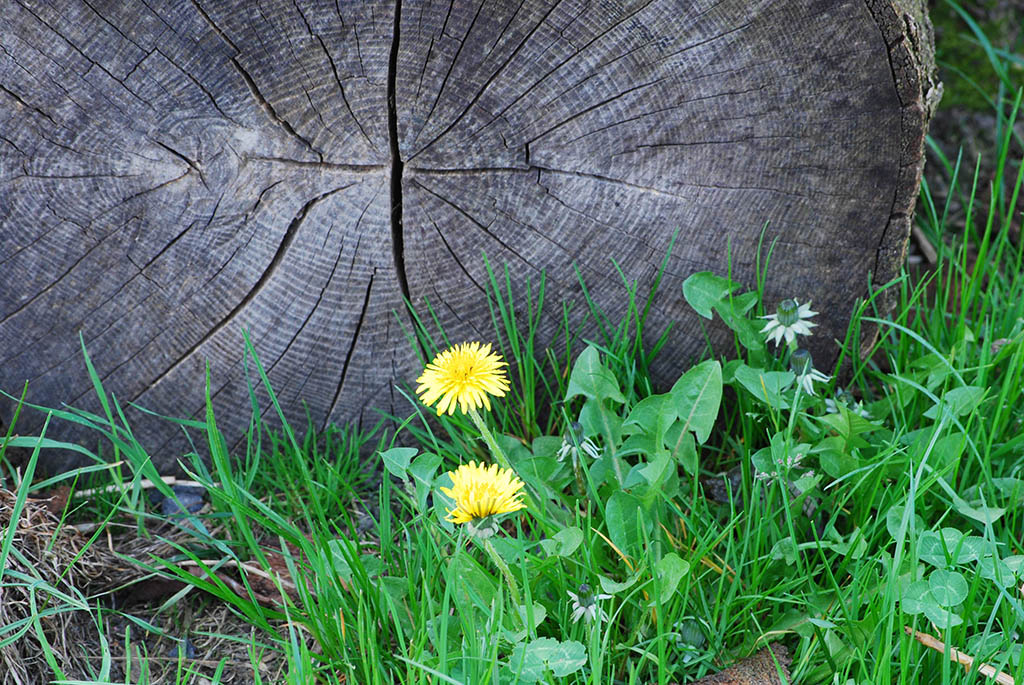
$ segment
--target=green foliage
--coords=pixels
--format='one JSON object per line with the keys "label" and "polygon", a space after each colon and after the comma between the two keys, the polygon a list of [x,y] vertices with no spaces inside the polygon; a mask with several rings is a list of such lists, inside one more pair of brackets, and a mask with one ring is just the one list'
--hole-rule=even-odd
{"label": "green foliage", "polygon": [[[271,651],[287,660],[287,682],[359,683],[584,684],[691,682],[778,639],[793,653],[793,683],[970,683],[984,680],[913,642],[904,628],[925,631],[1022,682],[1024,470],[1024,249],[1014,235],[1024,177],[1015,154],[1016,75],[1024,62],[972,8],[946,2],[936,16],[958,33],[981,65],[958,67],[997,112],[995,174],[962,181],[961,161],[935,155],[953,187],[946,199],[923,187],[918,226],[935,241],[938,259],[932,276],[876,285],[896,291],[900,303],[893,315],[875,310],[877,290],[855,310],[836,365],[809,379],[790,359],[801,341],[767,344],[765,328],[777,302],[763,302],[764,271],[753,286],[716,273],[691,274],[681,293],[699,316],[734,333],[731,354],[696,361],[668,388],[654,386],[648,371],[666,336],[644,328],[657,278],[645,298],[629,283],[630,308],[616,321],[583,294],[595,339],[581,341],[562,302],[560,333],[547,350],[536,344],[545,312],[545,280],[522,282],[508,269],[485,268],[496,346],[510,362],[512,389],[485,418],[486,431],[461,415],[437,417],[413,404],[413,414],[370,429],[334,428],[327,436],[297,436],[284,420],[254,349],[248,348],[253,369],[284,429],[273,433],[254,423],[243,459],[229,456],[212,410],[183,424],[206,439],[182,464],[205,490],[209,510],[170,521],[154,510],[141,483],[155,477],[149,456],[85,355],[102,411],[54,410],[50,421],[70,421],[94,431],[112,465],[94,450],[9,430],[0,447],[4,484],[15,490],[15,519],[32,493],[57,484],[102,480],[113,489],[82,502],[72,494],[74,515],[100,523],[90,545],[116,521],[148,537],[166,523],[189,532],[166,556],[142,562],[143,570],[184,584],[172,601],[202,593],[250,623],[252,662]],[[500,449],[526,485],[532,507],[504,518],[495,536],[483,542],[446,520],[448,471],[469,460],[489,461]],[[116,614],[138,627],[144,620],[100,597],[85,597],[30,572],[7,570],[18,551],[9,524],[0,547],[0,591],[31,587],[41,601],[28,619],[0,628],[0,648],[33,635],[56,680],[65,675],[41,626],[59,612],[85,612],[95,617],[100,645],[122,638],[104,633],[102,619]],[[71,475],[32,483],[33,468],[42,450],[74,449],[96,463]],[[429,355],[450,343],[429,306],[415,316],[409,341]],[[280,601],[270,606],[248,579],[229,585],[222,573],[245,566],[274,581]],[[220,667],[181,663],[178,682],[219,681]],[[858,335],[871,326],[880,332],[874,355],[861,359]],[[17,447],[32,451],[27,470],[12,468],[2,455]],[[961,235],[949,235],[955,197],[962,207]],[[111,681],[109,657],[94,674],[94,682]],[[125,670],[147,674],[145,659]],[[947,62],[956,46],[939,49]],[[158,478],[161,496],[174,495]]]}

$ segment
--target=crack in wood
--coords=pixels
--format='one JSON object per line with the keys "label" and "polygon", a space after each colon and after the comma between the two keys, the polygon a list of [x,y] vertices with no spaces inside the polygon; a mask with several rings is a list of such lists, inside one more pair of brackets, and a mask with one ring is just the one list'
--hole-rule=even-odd
{"label": "crack in wood", "polygon": [[411,302],[410,290],[406,273],[404,259],[402,179],[404,168],[404,164],[401,158],[398,135],[396,94],[397,82],[397,64],[400,36],[401,10],[401,0],[396,0],[392,43],[389,55],[387,85],[387,123],[391,160],[390,194],[391,206],[391,225],[393,260],[399,286],[405,302]]}
{"label": "crack in wood", "polygon": [[0,84],[0,91],[6,94],[15,100],[18,104],[27,109],[33,111],[49,120],[55,127],[59,127],[56,121],[46,112],[38,107],[28,104],[23,98],[13,91]]}
{"label": "crack in wood", "polygon": [[270,280],[285,258],[301,225],[312,209],[323,200],[354,185],[354,183],[332,189],[309,200],[302,206],[290,223],[275,253],[267,267],[250,290],[227,315],[181,355],[177,359],[130,400],[134,402],[147,391],[155,387],[206,343],[233,321],[237,315],[251,303]]}
{"label": "crack in wood", "polygon": [[274,123],[283,129],[289,135],[300,142],[311,152],[316,155],[321,163],[324,159],[322,153],[312,145],[311,141],[297,132],[287,119],[281,116],[261,92],[253,78],[237,59],[242,52],[227,35],[212,19],[196,0],[189,0],[203,19],[225,43],[237,53],[229,58],[230,63],[243,80],[253,97],[270,119]]}
{"label": "crack in wood", "polygon": [[374,278],[377,270],[375,266],[371,273],[366,289],[363,304],[353,332],[351,342],[344,361],[341,376],[329,409],[326,413],[321,431],[325,430],[339,402],[349,368],[368,310]]}
{"label": "crack in wood", "polygon": [[[423,151],[428,149],[452,130],[460,123],[479,101],[484,94],[503,72],[545,22],[558,5],[558,3],[553,3],[534,26],[528,31],[502,63],[491,74],[485,82],[478,87],[476,93],[460,114],[429,142],[410,156],[410,161]],[[450,74],[461,51],[462,45],[461,43],[449,69]],[[435,107],[448,79],[448,74],[446,74],[445,80],[438,92]],[[467,31],[467,37],[473,26],[471,25]],[[474,25],[477,18],[473,18]],[[432,106],[431,115],[434,108]]]}

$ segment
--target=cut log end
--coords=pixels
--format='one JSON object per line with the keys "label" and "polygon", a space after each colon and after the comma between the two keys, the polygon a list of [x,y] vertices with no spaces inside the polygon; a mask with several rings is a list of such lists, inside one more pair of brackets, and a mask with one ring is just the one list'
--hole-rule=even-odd
{"label": "cut log end", "polygon": [[[655,334],[675,325],[653,372],[666,385],[705,347],[700,324],[680,296],[682,279],[707,268],[753,286],[760,238],[775,246],[767,271],[767,304],[795,295],[822,312],[815,359],[831,361],[856,299],[900,272],[920,177],[926,124],[937,95],[931,33],[922,0],[729,0],[708,5],[670,0],[602,3],[600,10],[579,2],[457,2],[442,9],[425,2],[220,2],[90,3],[72,0],[55,8],[13,5],[0,28],[0,225],[0,388],[15,394],[28,379],[30,402],[99,409],[78,340],[80,334],[104,387],[119,400],[173,416],[203,416],[206,370],[219,426],[234,445],[249,425],[250,389],[261,387],[254,363],[244,361],[242,331],[247,332],[290,422],[319,429],[329,421],[375,421],[379,410],[403,414],[410,408],[395,385],[411,383],[421,364],[404,302],[433,311],[451,339],[492,339],[486,263],[510,269],[517,298],[546,275],[548,315],[540,321],[540,345],[558,336],[562,300],[576,300],[571,326],[585,322],[580,274],[592,299],[612,318],[624,313],[628,296],[618,270],[644,293],[665,266],[648,325]],[[130,410],[137,436],[163,468],[172,467],[187,444],[178,425]],[[18,424],[26,432],[42,423],[36,413]],[[265,418],[272,404],[257,391]]]}

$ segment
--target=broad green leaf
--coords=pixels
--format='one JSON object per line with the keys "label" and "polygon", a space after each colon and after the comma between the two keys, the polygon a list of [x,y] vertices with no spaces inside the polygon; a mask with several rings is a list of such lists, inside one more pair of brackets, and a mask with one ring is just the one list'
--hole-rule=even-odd
{"label": "broad green leaf", "polygon": [[530,618],[530,613],[532,613],[532,629],[535,630],[546,618],[546,608],[538,602],[533,602],[532,607],[532,612],[527,612],[527,605],[519,605],[516,607],[520,625],[522,629],[517,631],[505,630],[504,635],[509,642],[516,643],[521,642],[527,638],[531,631],[526,628]]}
{"label": "broad green leaf", "polygon": [[825,473],[834,478],[839,478],[857,469],[860,465],[858,459],[846,450],[845,440],[839,436],[832,436],[819,441],[809,452],[817,456],[822,469]]}
{"label": "broad green leaf", "polygon": [[674,385],[670,392],[676,413],[683,422],[686,429],[694,432],[699,443],[703,444],[709,437],[718,414],[722,396],[722,368],[717,360],[709,360],[690,368]]}
{"label": "broad green leaf", "polygon": [[705,271],[692,274],[684,280],[682,287],[684,297],[692,308],[701,316],[707,319],[712,319],[712,307],[738,288],[740,284],[716,275],[709,271]]}
{"label": "broad green leaf", "polygon": [[767,372],[763,370],[744,365],[737,367],[735,374],[736,379],[750,393],[761,402],[777,409],[789,409],[789,402],[782,394],[795,382],[795,375],[788,371],[783,372],[777,371]]}
{"label": "broad green leaf", "polygon": [[903,612],[909,614],[919,614],[923,612],[926,605],[936,603],[930,592],[930,586],[928,582],[923,580],[919,580],[909,584],[905,589],[901,597],[901,607]]}
{"label": "broad green leaf", "polygon": [[941,356],[936,354],[927,354],[911,362],[910,366],[918,371],[914,375],[915,380],[922,381],[928,390],[933,391],[937,389],[953,371],[952,370],[947,360]]}
{"label": "broad green leaf", "polygon": [[939,605],[946,607],[953,607],[963,602],[968,593],[968,583],[959,572],[940,569],[932,572],[928,578],[929,588],[932,596]]}
{"label": "broad green leaf", "polygon": [[648,456],[663,449],[664,443],[656,440],[655,436],[640,431],[639,433],[629,436],[622,445],[617,454],[621,457],[626,457],[634,455]]}
{"label": "broad green leaf", "polygon": [[747,292],[735,297],[724,299],[714,305],[714,310],[728,327],[735,332],[740,343],[743,347],[752,352],[763,352],[766,345],[766,337],[761,331],[764,327],[764,321],[752,320],[745,314],[757,303],[757,292]]}
{"label": "broad green leaf", "polygon": [[531,447],[534,457],[555,458],[562,444],[562,438],[558,436],[538,436],[532,443]]}
{"label": "broad green leaf", "polygon": [[982,537],[975,535],[966,535],[962,540],[956,555],[956,562],[959,564],[966,564],[970,562],[978,560],[994,551],[993,545]]}
{"label": "broad green leaf", "polygon": [[994,582],[1001,587],[1008,588],[1015,584],[1015,577],[1013,572],[1007,564],[993,556],[989,555],[980,559],[978,563],[978,572],[981,576]]}
{"label": "broad green leaf", "polygon": [[599,435],[604,437],[606,446],[618,446],[621,442],[621,429],[622,419],[602,402],[596,399],[588,399],[584,404],[580,413],[579,421],[583,428],[586,435]]}
{"label": "broad green leaf", "polygon": [[474,560],[467,554],[458,554],[453,557],[447,569],[447,581],[449,586],[453,588],[453,600],[464,611],[470,611],[474,607],[489,614],[497,592],[497,587],[493,578]]}
{"label": "broad green leaf", "polygon": [[[899,531],[902,524],[902,520],[905,515],[906,509],[906,505],[901,504],[890,507],[886,515],[886,527],[889,533],[894,539],[898,539]],[[915,513],[913,524],[919,532],[924,526],[924,522],[921,516]],[[909,536],[911,528],[911,523],[908,519],[906,532]]]}
{"label": "broad green leaf", "polygon": [[520,643],[515,646],[510,658],[509,667],[521,683],[534,683],[543,680],[548,670],[555,677],[565,677],[581,669],[587,662],[586,650],[583,644],[575,641],[560,642],[553,638],[542,637],[527,643]]}
{"label": "broad green leaf", "polygon": [[791,566],[796,562],[799,551],[791,536],[786,536],[775,543],[770,553],[773,560],[784,560],[786,564]]}
{"label": "broad green leaf", "polygon": [[660,584],[660,600],[661,604],[667,603],[675,592],[681,579],[690,570],[690,564],[674,553],[670,552],[660,559],[654,567]]}
{"label": "broad green leaf", "polygon": [[442,456],[431,453],[423,453],[416,457],[406,471],[415,484],[415,496],[419,511],[425,511],[427,498],[433,486],[437,469],[442,462]]}
{"label": "broad green leaf", "polygon": [[847,449],[855,447],[863,447],[867,445],[867,441],[860,437],[863,434],[878,430],[879,426],[865,419],[860,415],[850,411],[845,406],[840,406],[838,413],[824,415],[820,420],[828,425],[845,440]]}
{"label": "broad green leaf", "polygon": [[618,582],[604,576],[599,576],[599,582],[603,593],[613,595],[628,589],[636,583],[639,575],[639,570],[622,582]]}
{"label": "broad green leaf", "polygon": [[541,541],[541,548],[550,556],[554,556],[567,557],[573,554],[583,541],[583,532],[579,527],[574,526],[563,529],[550,538]]}
{"label": "broad green leaf", "polygon": [[955,557],[956,552],[963,536],[961,532],[955,529],[947,527],[938,532],[932,531],[926,531],[920,535],[917,546],[918,558],[939,568],[946,568]]}
{"label": "broad green leaf", "polygon": [[940,629],[947,629],[962,624],[963,620],[960,616],[936,604],[926,603],[923,607],[925,616]]}
{"label": "broad green leaf", "polygon": [[650,396],[640,401],[630,410],[629,414],[623,423],[623,432],[634,434],[641,432],[652,437],[659,448],[664,444],[665,433],[677,418],[676,411],[669,395],[663,394]]}
{"label": "broad green leaf", "polygon": [[641,467],[640,472],[649,484],[653,487],[659,486],[667,477],[670,469],[674,464],[668,452],[663,450],[653,455],[653,459]]}
{"label": "broad green leaf", "polygon": [[977,386],[965,386],[950,390],[940,397],[940,403],[929,408],[923,415],[928,418],[937,419],[940,407],[947,411],[953,416],[960,417],[972,411],[982,400],[985,393],[985,388]]}
{"label": "broad green leaf", "polygon": [[594,346],[590,345],[578,356],[571,373],[565,398],[566,402],[579,395],[599,401],[608,400],[619,403],[624,403],[625,399],[620,391],[617,380],[612,372],[601,361],[599,352]]}
{"label": "broad green leaf", "polygon": [[862,558],[868,549],[867,539],[860,532],[859,528],[855,528],[845,539],[832,544],[832,548],[838,553],[848,558],[856,560]]}
{"label": "broad green leaf", "polygon": [[953,493],[952,498],[954,508],[962,515],[985,524],[990,524],[996,522],[1005,513],[1006,509],[1001,507],[990,507],[982,505],[974,506]]}
{"label": "broad green leaf", "polygon": [[1024,575],[1024,555],[1013,555],[1003,559],[1003,561],[1014,574],[1019,577]]}
{"label": "broad green leaf", "polygon": [[609,499],[606,506],[606,521],[610,539],[623,554],[634,557],[641,549],[642,540],[638,527],[642,515],[640,501],[634,496],[620,490],[614,492]]}
{"label": "broad green leaf", "polygon": [[666,437],[669,444],[675,446],[673,453],[674,458],[690,476],[697,474],[699,466],[695,440],[693,433],[684,429],[681,421],[677,421],[669,430]]}
{"label": "broad green leaf", "polygon": [[393,475],[404,480],[406,476],[406,471],[413,456],[417,455],[418,449],[407,447],[395,447],[379,453],[387,470]]}
{"label": "broad green leaf", "polygon": [[912,447],[914,454],[918,460],[928,453],[928,464],[937,469],[941,469],[959,461],[966,445],[966,438],[964,434],[959,432],[944,436],[933,441],[934,428],[920,432]]}

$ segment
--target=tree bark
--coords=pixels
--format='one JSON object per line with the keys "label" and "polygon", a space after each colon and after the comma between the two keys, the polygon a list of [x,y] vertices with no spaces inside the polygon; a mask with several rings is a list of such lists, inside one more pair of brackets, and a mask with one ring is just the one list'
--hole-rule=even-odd
{"label": "tree bark", "polygon": [[[584,320],[577,268],[590,294],[613,318],[625,310],[626,292],[614,263],[645,292],[679,231],[648,323],[654,335],[675,324],[654,373],[667,383],[706,345],[700,324],[681,298],[680,283],[691,272],[708,268],[753,286],[759,237],[777,244],[767,271],[767,301],[797,296],[822,312],[817,359],[833,357],[856,298],[899,273],[921,173],[925,127],[938,93],[924,0],[726,0],[397,2],[0,0],[0,389],[17,395],[26,379],[32,403],[98,407],[78,343],[80,335],[105,386],[119,400],[173,416],[202,416],[205,367],[220,427],[236,441],[250,421],[247,385],[260,382],[242,363],[242,331],[247,329],[286,413],[296,424],[375,420],[378,411],[410,411],[395,384],[410,384],[420,369],[403,298],[422,309],[428,301],[452,340],[492,340],[484,261],[509,267],[518,287],[546,272],[548,315],[541,326],[541,342],[557,336],[561,300],[574,300],[573,324]],[[132,426],[162,468],[172,467],[184,444],[180,427],[133,410]],[[18,423],[23,432],[40,424],[37,414]]]}

